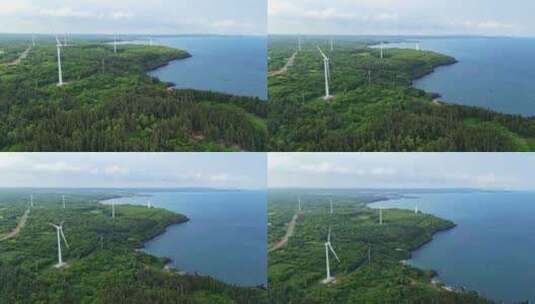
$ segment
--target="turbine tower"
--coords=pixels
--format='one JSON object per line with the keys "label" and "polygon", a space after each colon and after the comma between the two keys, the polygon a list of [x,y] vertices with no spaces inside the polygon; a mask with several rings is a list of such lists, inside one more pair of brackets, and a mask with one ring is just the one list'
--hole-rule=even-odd
{"label": "turbine tower", "polygon": [[327,238],[327,242],[324,243],[325,248],[326,266],[326,278],[321,282],[325,284],[331,283],[335,281],[335,278],[331,276],[330,268],[330,264],[329,257],[331,251],[337,261],[340,262],[339,258],[338,257],[331,244],[331,227],[329,226],[328,236]]}
{"label": "turbine tower", "polygon": [[325,94],[324,99],[327,100],[333,97],[330,94],[329,79],[330,81],[330,60],[324,53],[318,45],[318,50],[319,50],[323,58],[324,62],[324,67],[325,87]]}
{"label": "turbine tower", "polygon": [[117,38],[115,35],[114,40],[114,52],[116,55],[117,51]]}
{"label": "turbine tower", "polygon": [[147,208],[150,208],[148,209],[152,208],[151,202],[149,199],[147,202]]}
{"label": "turbine tower", "polygon": [[379,224],[382,225],[383,225],[383,207],[380,207],[379,210]]}
{"label": "turbine tower", "polygon": [[330,213],[332,216],[333,212],[333,202],[331,198],[330,200]]}
{"label": "turbine tower", "polygon": [[66,206],[65,195],[62,195],[63,209],[66,209]]}
{"label": "turbine tower", "polygon": [[419,213],[419,209],[417,203],[415,207],[414,213],[417,214]]}
{"label": "turbine tower", "polygon": [[32,46],[35,47],[35,35],[32,35]]}
{"label": "turbine tower", "polygon": [[334,51],[334,41],[331,37],[330,42],[330,48],[331,52]]}
{"label": "turbine tower", "polygon": [[60,225],[57,225],[50,223],[51,227],[52,225],[56,230],[57,234],[57,238],[58,258],[58,263],[53,267],[60,268],[66,265],[63,261],[62,256],[61,244],[61,240],[62,238],[66,245],[68,249],[69,247],[68,243],[63,232],[63,223],[62,221]]}
{"label": "turbine tower", "polygon": [[301,198],[299,196],[298,199],[298,211],[301,212],[302,210],[301,202]]}
{"label": "turbine tower", "polygon": [[384,57],[384,46],[382,41],[381,40],[380,49],[380,58],[383,59]]}
{"label": "turbine tower", "polygon": [[56,45],[57,49],[57,53],[58,71],[58,86],[62,86],[63,84],[62,68],[61,63],[61,49],[62,45],[60,41],[56,35],[56,40],[57,44]]}
{"label": "turbine tower", "polygon": [[33,195],[30,195],[30,206],[33,207],[34,207]]}
{"label": "turbine tower", "polygon": [[416,51],[420,51],[420,43],[416,43],[416,48],[415,46]]}

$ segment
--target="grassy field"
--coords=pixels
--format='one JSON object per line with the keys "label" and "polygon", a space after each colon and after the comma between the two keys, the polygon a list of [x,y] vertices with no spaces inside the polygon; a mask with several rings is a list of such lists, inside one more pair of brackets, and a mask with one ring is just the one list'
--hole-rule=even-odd
{"label": "grassy field", "polygon": [[51,37],[41,37],[36,45],[29,50],[27,57],[16,64],[1,64],[21,55],[23,51],[31,45],[30,41],[13,38],[9,39],[0,37],[0,49],[9,50],[0,60],[0,150],[9,151],[232,151],[240,150],[265,151],[267,142],[267,131],[265,120],[267,114],[266,103],[257,98],[241,97],[213,92],[168,89],[169,85],[147,75],[147,71],[166,65],[170,61],[183,59],[191,56],[187,51],[160,46],[121,44],[115,54],[112,45],[102,40],[75,40],[62,49],[62,61],[64,86],[58,87],[57,56],[55,42]]}
{"label": "grassy field", "polygon": [[[532,143],[535,136],[535,118],[524,118],[520,116],[502,114],[479,108],[448,104],[439,100],[438,96],[411,87],[413,80],[433,72],[436,67],[457,63],[455,59],[435,52],[404,49],[385,49],[384,58],[380,58],[380,50],[371,47],[373,42],[366,40],[337,41],[333,52],[325,39],[320,40],[310,38],[305,41],[294,63],[287,73],[268,77],[270,108],[268,120],[271,150],[276,151],[526,151],[534,149]],[[275,36],[270,39],[270,71],[278,70],[296,49],[296,39]],[[325,93],[323,63],[318,46],[331,58],[331,93],[334,97],[327,102],[323,98]]]}
{"label": "grassy field", "polygon": [[[271,246],[285,233],[285,225],[297,210],[297,196],[301,196],[302,212],[298,219],[294,235],[283,248],[270,252],[269,257],[269,287],[270,299],[275,303],[491,303],[475,294],[468,292],[454,292],[444,289],[442,285],[432,283],[433,272],[420,270],[407,265],[403,262],[410,258],[411,251],[432,240],[434,233],[455,227],[454,223],[430,215],[403,210],[385,209],[383,213],[383,225],[379,224],[379,210],[368,208],[366,204],[382,198],[363,195],[359,197],[351,196],[333,196],[334,214],[330,214],[329,196],[308,191],[304,193],[281,191],[271,191],[269,201],[269,241]],[[332,230],[332,245],[340,260],[340,264],[331,256],[331,271],[337,282],[326,285],[321,282],[325,277],[325,254],[324,243],[327,237],[329,225]]]}
{"label": "grassy field", "polygon": [[[184,215],[176,214],[162,209],[128,205],[117,205],[115,220],[111,216],[111,206],[99,204],[99,200],[114,197],[112,193],[81,193],[67,192],[66,210],[62,207],[61,194],[48,191],[33,192],[35,205],[31,210],[28,221],[17,236],[0,242],[0,299],[6,303],[253,303],[265,301],[265,292],[260,289],[233,287],[209,277],[182,274],[163,268],[167,263],[167,259],[153,257],[138,250],[146,240],[164,232],[167,226],[182,223],[188,220]],[[20,211],[28,208],[29,191],[4,190],[0,195],[0,210],[10,221],[1,227],[3,232],[12,230],[20,218]],[[64,220],[64,232],[70,247],[63,244],[63,257],[68,266],[58,269],[53,267],[57,262],[56,232],[50,223],[58,224]]]}

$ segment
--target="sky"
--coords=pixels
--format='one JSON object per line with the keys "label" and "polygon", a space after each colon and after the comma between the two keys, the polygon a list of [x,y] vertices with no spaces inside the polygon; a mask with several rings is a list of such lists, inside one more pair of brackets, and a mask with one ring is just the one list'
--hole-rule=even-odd
{"label": "sky", "polygon": [[269,32],[273,34],[313,34],[400,35],[448,35],[535,36],[535,20],[532,16],[535,9],[535,1],[529,0],[388,0],[269,0]]}
{"label": "sky", "polygon": [[535,153],[270,153],[268,157],[268,187],[273,188],[391,188],[472,188],[494,190],[535,190]]}
{"label": "sky", "polygon": [[2,0],[0,4],[0,31],[11,33],[68,33],[140,34],[198,34],[202,33],[225,34],[266,34],[267,28],[267,5],[266,0],[119,0]]}
{"label": "sky", "polygon": [[266,166],[267,158],[266,153],[0,153],[0,187],[55,188],[130,188],[143,187],[172,188],[187,187],[203,187],[225,189],[265,189],[267,182]]}

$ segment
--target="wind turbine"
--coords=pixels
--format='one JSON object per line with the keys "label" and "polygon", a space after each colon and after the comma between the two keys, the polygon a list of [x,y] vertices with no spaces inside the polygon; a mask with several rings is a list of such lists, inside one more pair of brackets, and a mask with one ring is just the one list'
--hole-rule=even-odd
{"label": "wind turbine", "polygon": [[327,100],[331,98],[329,85],[330,75],[330,60],[324,53],[318,45],[318,50],[319,50],[323,58],[324,62],[324,67],[325,87],[325,94],[324,99]]}
{"label": "wind turbine", "polygon": [[65,195],[62,195],[63,209],[67,208],[66,207]]}
{"label": "wind turbine", "polygon": [[117,51],[117,38],[115,35],[114,40],[114,52],[116,55]]}
{"label": "wind turbine", "polygon": [[59,83],[58,81],[58,86],[62,86],[64,84],[63,81],[62,71],[61,60],[61,49],[62,45],[60,41],[56,35],[56,40],[57,44],[56,45],[57,49],[57,53],[58,71],[58,77]]}
{"label": "wind turbine", "polygon": [[302,210],[301,202],[301,198],[299,196],[298,199],[298,211],[301,212]]}
{"label": "wind turbine", "polygon": [[380,58],[383,59],[384,57],[384,46],[382,41],[381,40],[380,49]]}
{"label": "wind turbine", "polygon": [[420,43],[416,43],[416,48],[415,46],[416,51],[420,51]]}
{"label": "wind turbine", "polygon": [[332,216],[333,212],[333,202],[331,198],[330,200],[330,213]]}
{"label": "wind turbine", "polygon": [[33,207],[34,207],[33,195],[30,195],[30,206]]}
{"label": "wind turbine", "polygon": [[334,41],[331,37],[330,42],[330,48],[331,52],[334,51]]}
{"label": "wind turbine", "polygon": [[338,257],[331,244],[331,227],[329,226],[328,236],[327,238],[327,242],[324,243],[325,248],[326,264],[326,278],[321,282],[325,284],[331,283],[335,281],[335,278],[331,276],[330,269],[330,265],[329,256],[330,256],[329,252],[333,252],[332,253],[337,261],[340,262],[339,258]]}
{"label": "wind turbine", "polygon": [[419,209],[417,203],[415,207],[414,213],[417,214],[419,213]]}
{"label": "wind turbine", "polygon": [[34,48],[35,46],[35,35],[32,35],[32,44]]}
{"label": "wind turbine", "polygon": [[382,225],[383,225],[383,207],[380,207],[379,210],[379,224]]}
{"label": "wind turbine", "polygon": [[62,256],[61,243],[61,239],[63,239],[68,249],[69,247],[68,243],[63,232],[63,222],[62,221],[60,225],[57,225],[50,223],[51,227],[52,226],[56,229],[57,235],[58,258],[58,263],[53,267],[60,268],[64,266],[66,265],[63,261]]}
{"label": "wind turbine", "polygon": [[148,200],[147,203],[147,208],[150,208],[148,209],[152,208],[152,206],[150,200]]}

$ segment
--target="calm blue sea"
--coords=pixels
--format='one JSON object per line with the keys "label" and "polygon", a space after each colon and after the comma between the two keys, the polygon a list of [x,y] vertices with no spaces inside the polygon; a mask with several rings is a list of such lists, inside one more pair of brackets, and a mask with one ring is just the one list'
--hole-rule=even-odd
{"label": "calm blue sea", "polygon": [[528,300],[535,301],[535,192],[474,192],[465,193],[421,194],[418,198],[387,201],[372,204],[371,207],[404,208],[412,210],[417,203],[421,211],[454,221],[458,226],[451,230],[435,235],[434,240],[415,252],[409,263],[423,269],[432,269],[438,271],[439,280],[450,286],[463,287],[474,290],[487,297],[497,301],[515,302]]}
{"label": "calm blue sea", "polygon": [[[535,38],[436,38],[432,39],[419,39],[421,49],[435,51],[455,57],[459,62],[453,65],[439,68],[433,73],[419,80],[415,81],[414,86],[427,91],[440,93],[443,100],[453,103],[489,108],[500,112],[528,116],[535,116],[535,55]],[[415,43],[394,43],[387,46],[391,47],[415,48]]]}
{"label": "calm blue sea", "polygon": [[146,243],[144,251],[157,256],[172,258],[174,267],[181,271],[209,275],[228,283],[243,286],[255,286],[267,283],[267,193],[261,191],[223,192],[206,191],[208,192],[165,192],[143,193],[151,197],[140,196],[120,199],[120,203],[145,204],[149,198],[154,206],[183,214],[190,218],[189,222],[183,224],[171,226],[164,234]]}
{"label": "calm blue sea", "polygon": [[164,67],[151,72],[150,75],[157,77],[163,81],[174,82],[177,88],[189,88],[203,90],[209,90],[245,96],[255,96],[267,100],[267,38],[258,36],[178,36],[176,37],[159,37],[153,38],[154,43],[165,45],[171,47],[183,49],[189,52],[193,57],[183,60],[177,60]]}

